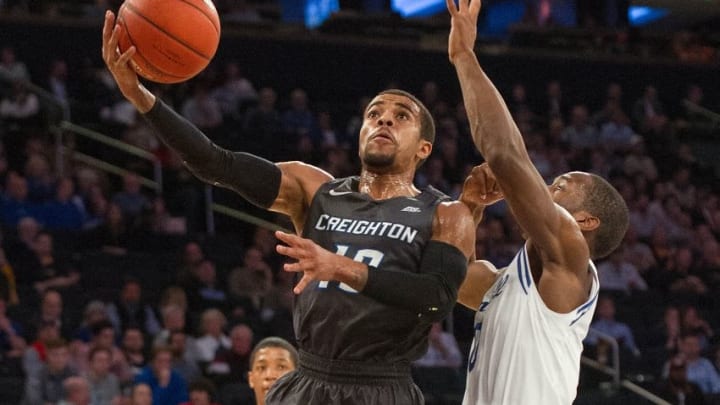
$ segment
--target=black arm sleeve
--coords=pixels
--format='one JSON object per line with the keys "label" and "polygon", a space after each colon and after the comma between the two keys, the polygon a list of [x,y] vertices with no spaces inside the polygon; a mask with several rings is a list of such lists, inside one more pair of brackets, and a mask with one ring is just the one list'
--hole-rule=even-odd
{"label": "black arm sleeve", "polygon": [[383,303],[416,312],[421,317],[432,322],[442,320],[452,309],[456,301],[459,287],[464,279],[467,271],[467,259],[461,251],[455,247],[446,243],[438,241],[430,241],[425,248],[418,273],[377,269],[369,269],[367,281],[362,293]]}
{"label": "black arm sleeve", "polygon": [[169,147],[179,154],[183,162],[193,174],[205,182],[233,190],[252,203],[262,208],[269,208],[278,196],[281,179],[281,170],[274,164],[264,159],[248,153],[228,151],[215,144],[187,120],[168,107],[159,97],[154,106],[144,116],[160,139]]}

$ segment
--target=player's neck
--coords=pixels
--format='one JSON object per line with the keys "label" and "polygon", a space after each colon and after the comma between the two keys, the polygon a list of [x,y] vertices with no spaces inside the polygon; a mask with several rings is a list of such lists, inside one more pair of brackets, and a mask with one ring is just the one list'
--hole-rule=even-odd
{"label": "player's neck", "polygon": [[361,174],[357,191],[370,195],[373,199],[380,200],[404,196],[415,196],[421,192],[413,185],[414,173],[409,172],[401,173],[376,173],[363,170]]}

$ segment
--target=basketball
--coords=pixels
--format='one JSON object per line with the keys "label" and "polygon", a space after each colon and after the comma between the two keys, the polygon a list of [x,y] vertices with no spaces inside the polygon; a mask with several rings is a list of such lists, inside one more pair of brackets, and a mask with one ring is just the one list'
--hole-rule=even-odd
{"label": "basketball", "polygon": [[219,43],[221,27],[217,11],[211,0],[125,0],[118,13],[118,22],[124,29],[119,41],[119,48],[122,53],[134,44],[136,52],[131,61],[131,65],[139,75],[151,81],[161,83],[179,83],[190,79],[202,71],[209,63],[215,54]]}

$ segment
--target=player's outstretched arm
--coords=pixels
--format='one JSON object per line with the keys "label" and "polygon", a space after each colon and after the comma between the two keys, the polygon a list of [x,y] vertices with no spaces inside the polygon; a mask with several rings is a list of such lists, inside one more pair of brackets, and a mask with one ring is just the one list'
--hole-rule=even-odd
{"label": "player's outstretched arm", "polygon": [[[566,232],[575,221],[554,203],[548,187],[531,161],[520,133],[501,95],[481,68],[473,49],[477,31],[477,18],[481,4],[481,0],[459,0],[459,6],[455,5],[453,0],[447,0],[447,5],[452,18],[449,42],[449,57],[456,69],[475,144],[492,169],[518,223],[550,262],[563,263],[566,259],[561,248],[563,243],[584,244],[580,231]],[[569,233],[571,241],[565,240]],[[587,254],[583,262],[587,263]]]}
{"label": "player's outstretched arm", "polygon": [[248,153],[228,151],[213,143],[197,128],[158,99],[139,81],[138,76],[128,63],[135,52],[134,46],[121,54],[118,48],[118,42],[123,27],[115,22],[115,15],[108,10],[104,21],[102,55],[121,92],[151,124],[159,138],[179,155],[191,172],[205,182],[234,190],[249,201],[261,207],[289,215],[298,229],[302,229],[304,214],[312,197],[322,183],[332,178],[329,174],[315,167],[298,162],[289,162],[276,165],[266,160]]}

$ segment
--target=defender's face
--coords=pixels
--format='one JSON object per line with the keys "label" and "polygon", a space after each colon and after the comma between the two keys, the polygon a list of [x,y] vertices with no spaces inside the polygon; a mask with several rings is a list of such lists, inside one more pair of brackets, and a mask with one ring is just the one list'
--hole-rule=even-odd
{"label": "defender's face", "polygon": [[365,167],[378,170],[386,170],[395,165],[403,168],[407,165],[415,165],[416,154],[421,159],[427,157],[431,149],[431,143],[420,138],[421,116],[420,107],[410,99],[404,96],[391,94],[382,94],[377,96],[370,102],[365,111],[365,115],[360,132],[359,147],[359,155]]}
{"label": "defender's face", "polygon": [[590,177],[587,173],[575,172],[570,172],[557,177],[549,187],[550,192],[554,202],[566,209],[571,214],[578,211],[582,208],[581,205],[585,197],[584,187],[590,183]]}

